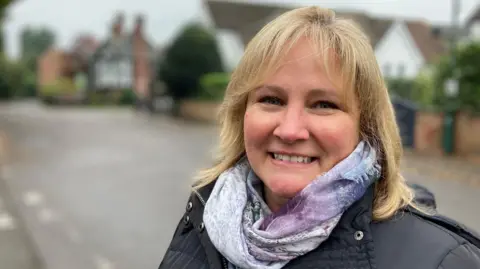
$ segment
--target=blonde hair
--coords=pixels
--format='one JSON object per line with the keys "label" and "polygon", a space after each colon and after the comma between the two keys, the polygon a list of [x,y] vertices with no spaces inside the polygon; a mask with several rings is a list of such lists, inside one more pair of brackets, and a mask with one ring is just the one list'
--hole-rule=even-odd
{"label": "blonde hair", "polygon": [[391,101],[372,48],[368,38],[353,21],[336,17],[333,11],[317,7],[305,7],[289,11],[281,15],[263,27],[249,43],[241,60],[232,75],[219,110],[220,138],[216,161],[213,166],[198,173],[194,187],[198,189],[214,181],[223,172],[234,165],[245,153],[243,130],[243,119],[249,92],[260,84],[267,74],[278,68],[281,59],[300,38],[307,37],[323,56],[327,53],[333,51],[335,57],[323,57],[328,73],[329,59],[334,59],[347,88],[353,89],[360,111],[360,136],[377,148],[382,166],[382,175],[380,180],[376,183],[373,216],[376,221],[389,218],[399,209],[408,205],[413,205],[413,194],[400,172],[400,163],[402,155],[402,144]]}

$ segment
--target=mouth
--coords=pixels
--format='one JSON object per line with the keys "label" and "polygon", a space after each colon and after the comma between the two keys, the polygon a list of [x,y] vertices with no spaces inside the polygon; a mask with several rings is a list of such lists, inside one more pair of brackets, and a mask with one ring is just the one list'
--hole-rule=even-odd
{"label": "mouth", "polygon": [[315,157],[307,156],[293,155],[283,154],[271,152],[269,152],[270,157],[277,161],[280,161],[285,163],[298,164],[310,164],[317,160],[319,158]]}

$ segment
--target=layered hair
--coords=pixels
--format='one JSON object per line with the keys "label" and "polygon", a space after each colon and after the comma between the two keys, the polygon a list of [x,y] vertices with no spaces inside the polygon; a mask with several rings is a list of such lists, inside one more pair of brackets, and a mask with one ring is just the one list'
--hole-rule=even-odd
{"label": "layered hair", "polygon": [[249,93],[260,85],[267,76],[279,68],[283,58],[299,39],[307,37],[318,54],[313,56],[322,59],[328,75],[333,71],[341,75],[346,100],[357,100],[360,116],[360,137],[376,148],[382,168],[381,178],[376,182],[373,215],[375,221],[389,218],[399,209],[408,205],[413,205],[413,194],[400,172],[400,163],[402,155],[402,145],[392,103],[369,40],[360,27],[350,20],[336,17],[333,11],[318,7],[305,7],[289,11],[281,15],[263,27],[249,43],[238,65],[232,74],[218,113],[220,132],[219,142],[213,166],[198,172],[193,188],[200,188],[216,180],[221,173],[230,168],[245,155],[243,124]]}

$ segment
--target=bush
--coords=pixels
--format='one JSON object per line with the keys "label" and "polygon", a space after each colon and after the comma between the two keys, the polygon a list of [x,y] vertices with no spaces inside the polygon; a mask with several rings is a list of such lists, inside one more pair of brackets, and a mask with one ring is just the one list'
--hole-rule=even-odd
{"label": "bush", "polygon": [[160,61],[159,72],[160,79],[164,82],[167,87],[167,93],[176,101],[181,99],[195,96],[200,89],[199,80],[204,74],[223,71],[221,60],[216,41],[215,35],[200,25],[194,24],[188,24],[174,40],[172,44],[166,49],[164,58]]}
{"label": "bush", "polygon": [[8,99],[13,98],[18,90],[22,88],[24,79],[24,73],[25,69],[23,68],[21,64],[14,62],[9,61],[4,55],[0,55],[0,99]]}
{"label": "bush", "polygon": [[72,79],[66,78],[61,78],[51,83],[41,86],[39,95],[43,98],[59,98],[73,96],[78,92],[74,83]]}
{"label": "bush", "polygon": [[413,91],[414,84],[413,80],[411,80],[403,78],[391,78],[386,80],[390,94],[399,97],[406,99],[413,100]]}
{"label": "bush", "polygon": [[24,74],[21,88],[17,91],[15,92],[15,96],[20,97],[33,97],[37,96],[36,81],[36,75],[32,72],[26,70],[25,74]]}
{"label": "bush", "polygon": [[420,107],[430,109],[434,107],[435,90],[434,77],[426,70],[422,70],[415,79],[413,83],[413,87],[412,98]]}
{"label": "bush", "polygon": [[120,91],[91,91],[87,93],[88,98],[87,102],[91,105],[99,106],[108,105],[133,105],[136,100],[136,96],[132,89],[124,89]]}
{"label": "bush", "polygon": [[124,89],[123,91],[122,89],[121,96],[119,102],[119,104],[124,105],[131,105],[135,104],[136,100],[136,95],[132,89]]}
{"label": "bush", "polygon": [[[473,42],[468,44],[457,47],[453,53],[455,54],[456,61],[455,67],[452,63],[452,60],[448,57],[444,57],[438,64],[435,69],[435,75],[434,79],[435,87],[435,104],[446,109],[455,108],[460,108],[464,110],[469,110],[475,112],[480,112],[480,68],[478,64],[480,61],[480,42]],[[444,92],[444,85],[446,80],[454,78],[458,80],[459,86],[459,91],[457,97],[447,97]]]}
{"label": "bush", "polygon": [[223,99],[224,94],[230,80],[230,73],[210,73],[201,77],[200,82],[200,90],[197,96],[198,98],[206,100],[218,101]]}

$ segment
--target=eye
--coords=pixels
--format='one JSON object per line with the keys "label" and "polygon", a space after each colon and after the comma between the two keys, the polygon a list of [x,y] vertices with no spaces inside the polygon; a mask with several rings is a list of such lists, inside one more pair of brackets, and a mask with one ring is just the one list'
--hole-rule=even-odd
{"label": "eye", "polygon": [[313,105],[313,108],[318,109],[338,109],[338,106],[332,102],[326,101],[319,101]]}
{"label": "eye", "polygon": [[259,102],[262,103],[273,105],[283,105],[283,101],[280,98],[272,96],[266,96],[259,99]]}

